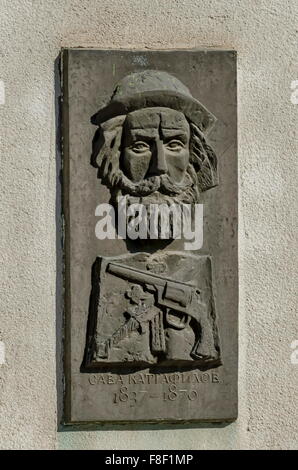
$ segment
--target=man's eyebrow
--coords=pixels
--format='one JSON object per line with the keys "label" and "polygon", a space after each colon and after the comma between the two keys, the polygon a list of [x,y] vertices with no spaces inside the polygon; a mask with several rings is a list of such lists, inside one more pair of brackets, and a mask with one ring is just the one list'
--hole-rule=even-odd
{"label": "man's eyebrow", "polygon": [[183,134],[187,134],[188,131],[187,130],[182,128],[162,127],[162,131],[168,131],[175,132]]}
{"label": "man's eyebrow", "polygon": [[177,137],[184,138],[184,139],[188,137],[188,132],[181,129],[163,129],[162,131],[162,135],[163,135],[166,137]]}
{"label": "man's eyebrow", "polygon": [[128,139],[136,140],[145,138],[148,139],[152,139],[157,137],[158,135],[158,130],[155,128],[142,129],[140,128],[136,128],[134,129],[130,129],[130,134],[128,137]]}
{"label": "man's eyebrow", "polygon": [[186,130],[185,127],[168,127],[162,126],[161,129],[167,131],[174,131],[187,132],[187,128]]}
{"label": "man's eyebrow", "polygon": [[143,128],[145,127],[134,127],[130,126],[129,129],[130,130],[136,131],[147,132],[145,131],[155,129],[157,130],[157,127],[155,126],[149,127]]}
{"label": "man's eyebrow", "polygon": [[132,136],[136,136],[138,135],[142,136],[150,135],[150,136],[154,135],[158,135],[158,130],[154,128],[150,128],[146,129],[134,128],[136,129],[130,129],[131,133]]}

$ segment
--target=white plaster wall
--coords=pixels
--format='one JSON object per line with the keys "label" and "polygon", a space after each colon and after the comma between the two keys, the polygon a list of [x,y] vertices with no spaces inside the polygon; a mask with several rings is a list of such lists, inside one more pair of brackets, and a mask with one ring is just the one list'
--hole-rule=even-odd
{"label": "white plaster wall", "polygon": [[[0,339],[6,346],[6,363],[0,366],[0,448],[129,449],[297,448],[297,388],[298,364],[290,364],[291,342],[298,338],[297,317],[297,166],[297,106],[291,102],[291,82],[298,79],[297,56],[298,3],[294,0],[0,0],[0,78],[5,84],[5,104],[0,104],[1,154],[0,177],[1,210],[0,227],[1,290],[0,295]],[[56,195],[57,180],[54,81],[54,62],[61,48],[74,46],[105,48],[225,48],[238,50],[239,133],[240,313],[239,420],[225,427],[200,426],[189,428],[174,426],[168,429],[145,426],[143,430],[112,428],[105,430],[57,432],[56,391],[56,326],[56,307],[61,312],[61,289],[56,281],[56,256],[60,257],[56,228],[56,205],[59,213],[59,183]]]}

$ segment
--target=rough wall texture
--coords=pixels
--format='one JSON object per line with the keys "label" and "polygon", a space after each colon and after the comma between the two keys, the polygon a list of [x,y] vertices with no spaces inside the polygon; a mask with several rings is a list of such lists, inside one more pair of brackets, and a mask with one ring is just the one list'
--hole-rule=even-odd
{"label": "rough wall texture", "polygon": [[[100,0],[0,0],[0,78],[5,84],[6,100],[0,107],[1,133],[1,164],[0,168],[1,214],[0,254],[1,258],[0,339],[6,345],[6,361],[0,368],[0,448],[176,448],[199,449],[222,448],[297,448],[297,409],[296,396],[298,365],[290,364],[291,342],[298,338],[296,313],[297,247],[296,220],[297,190],[297,106],[291,102],[291,82],[298,79],[297,62],[297,24],[298,6],[296,0],[212,0]],[[58,177],[60,164],[56,149],[55,86],[55,61],[61,48],[77,46],[107,48],[222,48],[238,50],[239,136],[240,306],[240,405],[238,422],[222,427],[203,426],[189,427],[115,427],[85,431],[65,430],[57,433],[57,383],[60,391],[60,344],[56,345],[56,331],[61,329],[61,267],[57,260],[61,257],[59,220],[60,190]]]}

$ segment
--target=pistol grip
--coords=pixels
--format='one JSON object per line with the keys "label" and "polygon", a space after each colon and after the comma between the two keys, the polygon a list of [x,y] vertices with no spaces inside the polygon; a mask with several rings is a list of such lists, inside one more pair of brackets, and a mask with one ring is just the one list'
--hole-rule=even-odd
{"label": "pistol grip", "polygon": [[166,350],[165,338],[163,320],[163,312],[160,311],[151,321],[151,332],[152,336],[151,345],[152,352],[155,353],[165,352]]}

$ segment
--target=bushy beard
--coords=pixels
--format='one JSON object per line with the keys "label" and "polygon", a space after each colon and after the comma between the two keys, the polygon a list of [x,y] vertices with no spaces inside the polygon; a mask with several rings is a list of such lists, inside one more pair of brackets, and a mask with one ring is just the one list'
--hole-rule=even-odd
{"label": "bushy beard", "polygon": [[[126,206],[125,210],[126,214],[131,204],[140,204],[145,207],[144,218],[142,218],[140,223],[146,224],[148,238],[150,238],[150,227],[152,211],[152,204],[158,206],[165,205],[170,208],[174,203],[179,209],[183,203],[192,206],[199,201],[199,195],[196,172],[191,164],[189,164],[184,179],[180,184],[174,183],[168,175],[154,176],[143,180],[137,183],[131,181],[120,171],[114,181],[114,192],[112,188],[112,200],[114,205],[118,204],[118,198],[122,197]],[[164,220],[160,216],[156,221],[156,229],[157,239],[165,239],[163,228]],[[168,222],[168,235],[167,239],[172,240],[174,237],[173,215],[171,213]],[[127,226],[132,220],[132,216],[127,214],[126,221]]]}

